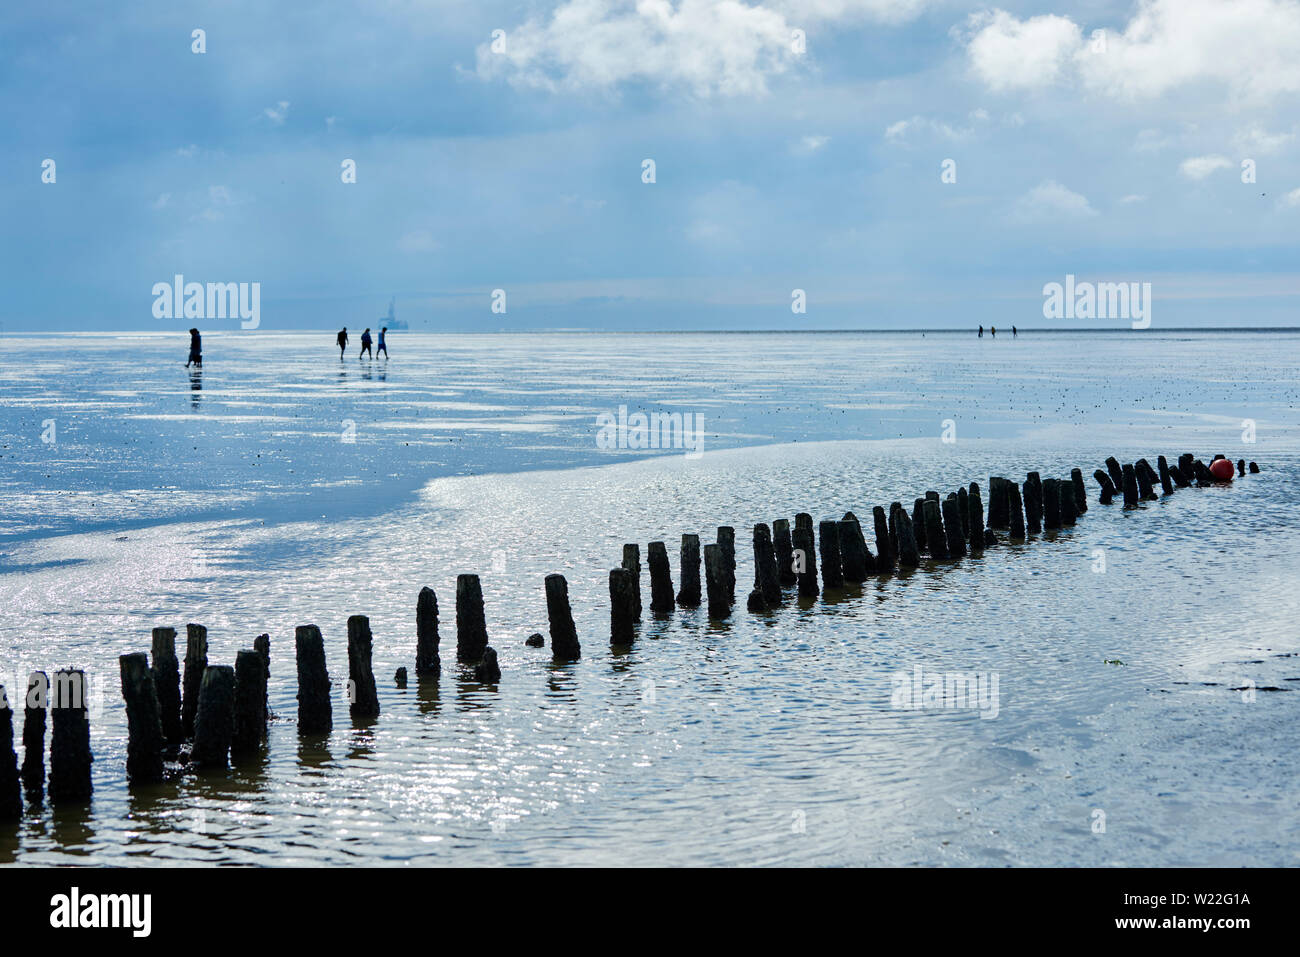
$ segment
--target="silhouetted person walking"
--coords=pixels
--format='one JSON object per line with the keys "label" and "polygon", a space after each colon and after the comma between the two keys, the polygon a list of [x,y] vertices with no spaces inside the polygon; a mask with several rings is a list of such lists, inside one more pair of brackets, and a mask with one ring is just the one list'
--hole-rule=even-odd
{"label": "silhouetted person walking", "polygon": [[386,345],[385,334],[387,330],[387,327],[382,327],[379,333],[377,347],[375,351],[375,358],[381,352],[384,354],[386,359],[388,358],[388,353]]}
{"label": "silhouetted person walking", "polygon": [[1013,325],[1012,329],[1013,331],[1013,338],[1017,337],[1018,333],[1017,332],[1016,326]]}
{"label": "silhouetted person walking", "polygon": [[983,337],[984,331],[982,324],[979,326],[978,337]]}
{"label": "silhouetted person walking", "polygon": [[373,360],[372,343],[372,339],[368,326],[363,332],[361,339],[361,350],[359,354],[359,359],[369,353]]}
{"label": "silhouetted person walking", "polygon": [[202,365],[201,340],[199,331],[195,328],[191,328],[189,331],[191,338],[189,356],[185,368],[189,368],[192,363],[201,369]]}
{"label": "silhouetted person walking", "polygon": [[346,327],[344,327],[337,335],[336,341],[340,349],[340,360],[344,358],[346,347],[349,340]]}
{"label": "silhouetted person walking", "polygon": [[990,327],[992,337],[996,337],[996,329],[995,325]]}

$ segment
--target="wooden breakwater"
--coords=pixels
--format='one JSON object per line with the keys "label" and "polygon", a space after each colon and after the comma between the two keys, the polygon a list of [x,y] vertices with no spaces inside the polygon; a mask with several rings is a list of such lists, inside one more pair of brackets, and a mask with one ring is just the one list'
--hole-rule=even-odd
{"label": "wooden breakwater", "polygon": [[[929,489],[908,508],[901,501],[871,507],[870,540],[854,512],[815,523],[809,512],[752,526],[754,582],[744,604],[751,613],[767,614],[792,599],[805,601],[877,578],[980,558],[987,549],[1042,533],[1067,531],[1089,511],[1082,469],[1072,468],[1067,477],[1047,477],[1030,471],[1023,482],[990,476],[986,513],[980,486],[974,481],[945,495]],[[192,770],[221,769],[250,760],[265,746],[269,717],[270,638],[264,633],[236,654],[234,666],[209,662],[207,628],[187,624],[184,663],[177,657],[175,628],[153,628],[151,656],[136,651],[119,657],[120,682],[128,723],[126,774],[130,787],[147,786]],[[31,673],[24,702],[23,761],[19,768],[14,742],[13,705],[0,685],[0,820],[17,820],[25,803],[83,804],[92,796],[87,676],[80,669],[63,668],[50,679],[44,671]],[[734,612],[736,586],[735,528],[719,525],[715,542],[700,547],[699,534],[683,533],[679,554],[680,590],[674,591],[666,542],[649,542],[650,615],[665,619],[681,608],[705,607],[709,619],[722,621]],[[1160,455],[1155,468],[1145,459],[1123,464],[1112,456],[1093,473],[1102,506],[1122,496],[1124,509],[1189,488],[1223,484],[1203,461],[1186,452],[1173,464]],[[333,728],[331,685],[322,630],[310,623],[296,628],[298,732],[305,736],[328,734]],[[456,579],[457,660],[482,684],[501,681],[498,653],[489,643],[479,576],[463,574]],[[371,659],[373,642],[368,617],[356,614],[347,620],[347,698],[353,723],[371,722],[381,711]],[[620,565],[609,572],[611,645],[631,645],[643,615],[639,544],[626,544]],[[581,650],[564,575],[545,577],[544,590],[553,658],[559,663],[580,659]],[[440,669],[437,597],[427,586],[417,596],[415,612],[415,665],[417,677],[437,679]],[[1237,476],[1259,473],[1257,463],[1237,460]],[[51,729],[47,780],[44,753],[47,728]],[[540,647],[543,636],[534,633],[526,644]],[[406,669],[398,669],[397,682],[404,686]]]}

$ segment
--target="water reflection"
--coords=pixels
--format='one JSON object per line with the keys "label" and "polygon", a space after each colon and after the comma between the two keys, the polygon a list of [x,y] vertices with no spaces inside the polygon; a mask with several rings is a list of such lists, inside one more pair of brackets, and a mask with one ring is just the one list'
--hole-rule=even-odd
{"label": "water reflection", "polygon": [[193,367],[189,374],[191,394],[191,410],[197,412],[200,404],[202,385],[202,371],[201,367]]}

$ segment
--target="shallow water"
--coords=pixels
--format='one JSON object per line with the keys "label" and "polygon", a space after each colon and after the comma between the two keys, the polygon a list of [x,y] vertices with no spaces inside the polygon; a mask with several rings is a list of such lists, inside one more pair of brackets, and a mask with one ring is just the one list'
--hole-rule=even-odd
{"label": "shallow water", "polygon": [[[486,338],[445,343],[383,379],[314,371],[302,337],[282,337],[294,361],[267,372],[246,339],[209,352],[198,410],[155,358],[177,343],[67,338],[34,376],[10,341],[0,340],[0,409],[10,456],[0,594],[5,675],[77,663],[99,678],[103,708],[92,722],[96,795],[88,812],[33,811],[0,845],[5,861],[58,862],[753,864],[1295,864],[1300,847],[1294,738],[1300,671],[1298,572],[1290,531],[1298,526],[1294,335],[1057,336],[992,343],[954,336],[647,336]],[[1187,451],[1257,459],[1265,470],[1226,487],[1186,490],[1131,512],[1095,503],[1075,528],[784,607],[769,616],[744,612],[750,525],[807,510],[820,519],[999,475],[1091,473],[1112,452],[1124,460]],[[207,624],[212,662],[228,662],[260,632],[271,633],[273,726],[266,754],[257,765],[128,796],[116,655],[147,648],[152,625]],[[739,606],[726,623],[690,609],[643,622],[631,649],[609,648],[607,574],[628,541],[667,543],[676,580],[678,539],[688,530],[711,542],[717,524],[737,526]],[[301,742],[296,732],[292,627],[312,620],[323,628],[333,679],[346,678],[346,617],[370,615],[382,714],[371,726],[352,728],[341,689],[335,694],[335,732],[325,741]],[[703,456],[615,454],[594,448],[594,413],[623,404],[702,411],[709,423]],[[501,654],[502,683],[480,687],[455,665],[454,577],[463,571],[482,575],[490,640]],[[894,675],[925,671],[996,673],[997,717],[972,709],[898,709]],[[554,570],[567,576],[584,657],[561,667],[522,639],[547,627],[541,579]],[[414,597],[424,583],[437,589],[442,615],[442,680],[395,688],[393,670],[414,665]],[[458,440],[405,451],[432,391],[444,391]],[[345,444],[325,425],[361,407],[376,410],[361,421],[394,422]],[[68,419],[55,449],[32,449],[31,421]],[[65,515],[46,499],[72,489],[102,510]],[[228,392],[269,414],[278,420],[230,419]],[[116,399],[94,395],[90,367],[111,368]],[[264,475],[246,457],[271,445],[287,450]],[[345,507],[308,520],[308,509],[338,492]],[[1257,444],[1241,445],[1242,417],[1257,420]],[[956,420],[957,442],[940,440],[944,418]],[[181,487],[158,503],[151,490],[167,481]],[[1233,692],[1248,681],[1283,691]],[[309,492],[328,472],[337,490]],[[93,517],[93,532],[59,534]]]}

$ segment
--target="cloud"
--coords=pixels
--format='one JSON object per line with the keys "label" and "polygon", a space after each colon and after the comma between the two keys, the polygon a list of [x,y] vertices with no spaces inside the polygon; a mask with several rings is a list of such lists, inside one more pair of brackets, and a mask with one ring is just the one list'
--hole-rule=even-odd
{"label": "cloud", "polygon": [[994,90],[1040,89],[1071,80],[1092,92],[1120,99],[1154,98],[1174,90],[1204,83],[1220,85],[1235,98],[1259,101],[1300,92],[1300,2],[1294,0],[1139,0],[1138,8],[1122,31],[1104,31],[1103,42],[1085,41],[1082,28],[1070,18],[1048,14],[1021,20],[1002,10],[973,15],[968,24],[967,50],[973,72]]}
{"label": "cloud", "polygon": [[1300,208],[1300,188],[1297,188],[1284,195],[1281,201],[1281,205],[1293,208]]}
{"label": "cloud", "polygon": [[441,249],[441,244],[435,240],[431,232],[426,229],[417,229],[406,233],[397,240],[397,246],[400,251],[408,253],[428,253],[435,252]]}
{"label": "cloud", "polygon": [[1281,133],[1273,134],[1258,125],[1238,131],[1234,136],[1233,141],[1234,146],[1244,154],[1249,156],[1274,154],[1295,139],[1295,133]]}
{"label": "cloud", "polygon": [[831,137],[823,135],[805,135],[791,147],[791,151],[797,155],[810,155],[822,149],[826,144],[830,142]]}
{"label": "cloud", "polygon": [[1054,180],[1047,180],[1031,189],[1017,201],[1012,211],[1012,219],[1019,222],[1057,222],[1063,219],[1080,219],[1098,215],[1084,196],[1071,190]]}
{"label": "cloud", "polygon": [[1205,179],[1217,170],[1231,168],[1235,165],[1232,160],[1220,155],[1209,155],[1198,157],[1192,157],[1185,160],[1180,164],[1179,171],[1185,177],[1197,181]]}
{"label": "cloud", "polygon": [[895,144],[904,144],[912,134],[929,133],[944,139],[953,140],[965,139],[971,135],[974,130],[954,127],[947,123],[918,115],[896,122],[887,127],[884,134],[886,141]]}
{"label": "cloud", "polygon": [[279,126],[284,124],[290,104],[289,101],[280,100],[276,107],[269,107],[264,109],[263,113],[274,125]]}
{"label": "cloud", "polygon": [[796,53],[793,32],[819,22],[832,23],[868,19],[899,22],[917,14],[928,0],[772,0],[764,5],[731,0],[564,0],[547,16],[534,16],[477,49],[477,74],[484,79],[503,76],[520,85],[550,90],[611,89],[630,83],[645,83],[664,88],[685,88],[698,97],[766,94],[768,78],[790,71],[806,53]]}

